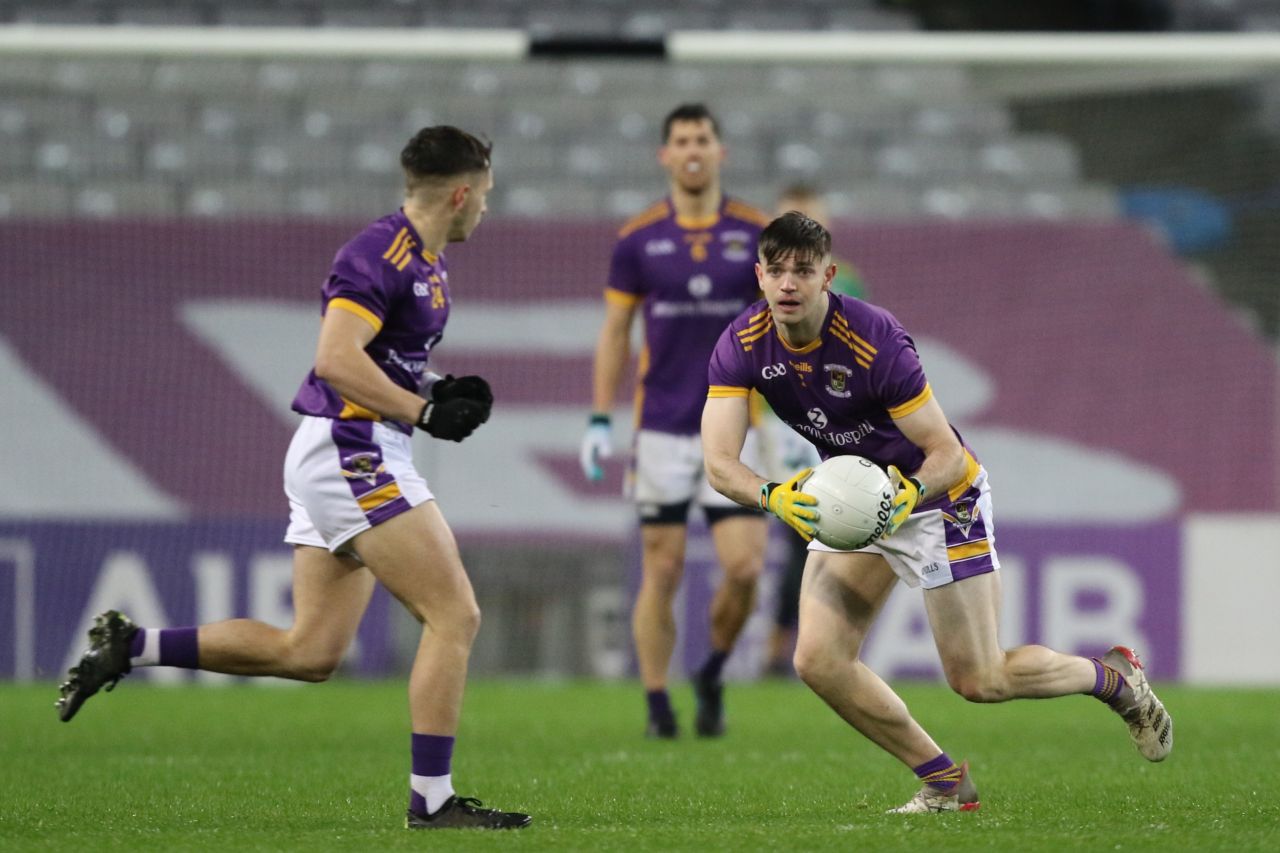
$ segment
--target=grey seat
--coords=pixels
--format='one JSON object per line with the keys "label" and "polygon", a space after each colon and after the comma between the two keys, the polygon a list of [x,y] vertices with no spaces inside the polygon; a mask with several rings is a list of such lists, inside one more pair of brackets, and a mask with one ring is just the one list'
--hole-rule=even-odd
{"label": "grey seat", "polygon": [[97,135],[108,138],[119,139],[159,133],[186,133],[190,126],[191,116],[187,98],[146,98],[134,96],[105,98],[99,99],[93,113],[92,128]]}
{"label": "grey seat", "polygon": [[286,202],[293,215],[318,218],[343,218],[371,220],[395,210],[402,202],[402,192],[396,187],[377,182],[357,183],[328,181],[318,184],[308,184],[286,190]]}
{"label": "grey seat", "polygon": [[243,173],[245,166],[242,146],[218,140],[203,138],[171,137],[156,139],[147,146],[144,152],[144,168],[147,173],[177,177],[232,176]]}
{"label": "grey seat", "polygon": [[24,181],[0,181],[0,218],[27,218],[66,217],[71,211],[71,191],[67,186],[46,181]]}
{"label": "grey seat", "polygon": [[242,96],[253,89],[255,82],[255,67],[248,60],[224,59],[169,59],[158,62],[152,72],[152,85],[158,92],[175,92],[210,95]]}
{"label": "grey seat", "polygon": [[1079,156],[1073,146],[1062,138],[1046,134],[1040,135],[1028,134],[1009,139],[985,144],[978,149],[976,160],[982,171],[988,174],[1018,181],[1068,183],[1077,179],[1080,172]]}
{"label": "grey seat", "polygon": [[37,172],[50,177],[70,180],[91,177],[124,177],[136,175],[139,167],[139,158],[137,147],[131,140],[96,140],[66,136],[52,136],[44,139],[35,148],[33,162]]}
{"label": "grey seat", "polygon": [[181,200],[181,209],[185,215],[195,217],[259,217],[266,216],[279,217],[288,211],[285,195],[281,187],[269,181],[224,181],[195,183],[188,188]]}
{"label": "grey seat", "polygon": [[918,195],[905,185],[880,181],[869,181],[829,191],[825,196],[832,218],[853,221],[898,221],[914,219],[921,216],[922,212]]}
{"label": "grey seat", "polygon": [[1110,187],[1099,185],[1085,184],[1071,187],[1029,188],[1019,192],[1019,205],[1024,214],[1032,218],[1055,220],[1071,219],[1110,220],[1119,218],[1122,214],[1122,207],[1115,191]]}
{"label": "grey seat", "polygon": [[284,177],[293,175],[344,174],[349,163],[347,146],[341,140],[327,139],[312,139],[302,136],[263,137],[253,145],[249,153],[249,165],[251,173],[274,177]]}
{"label": "grey seat", "polygon": [[971,172],[973,166],[972,157],[964,147],[956,144],[940,142],[908,139],[887,144],[877,149],[874,155],[874,161],[877,173],[884,178],[910,181],[963,176]]}
{"label": "grey seat", "polygon": [[72,210],[76,215],[95,218],[158,218],[174,216],[178,212],[177,191],[171,183],[92,183],[77,188],[72,197]]}
{"label": "grey seat", "polygon": [[125,56],[105,59],[75,58],[56,60],[50,70],[50,81],[59,89],[78,93],[89,92],[101,93],[118,92],[135,93],[145,91],[152,70],[150,62],[136,57]]}
{"label": "grey seat", "polygon": [[958,135],[981,138],[1007,135],[1012,127],[1012,118],[1007,108],[998,104],[987,102],[961,101],[960,102],[931,104],[919,107],[910,115],[911,129],[921,134],[940,137],[950,137]]}
{"label": "grey seat", "polygon": [[495,207],[503,215],[526,218],[535,218],[547,216],[561,216],[571,218],[592,218],[602,213],[602,199],[593,187],[586,183],[543,182],[518,184],[507,187],[500,197],[500,204]]}
{"label": "grey seat", "polygon": [[205,9],[195,5],[183,5],[167,2],[132,3],[126,2],[115,5],[112,12],[113,22],[117,24],[147,26],[203,26],[210,23],[210,18]]}
{"label": "grey seat", "polygon": [[928,216],[949,219],[999,219],[1003,220],[1020,218],[1021,211],[1017,194],[1003,187],[966,183],[951,184],[926,187],[921,191],[920,202],[923,212]]}

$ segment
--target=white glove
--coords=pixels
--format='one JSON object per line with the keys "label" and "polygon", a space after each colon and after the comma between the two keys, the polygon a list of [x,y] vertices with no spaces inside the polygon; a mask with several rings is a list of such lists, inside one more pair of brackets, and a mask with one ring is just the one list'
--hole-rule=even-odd
{"label": "white glove", "polygon": [[601,466],[601,460],[612,457],[613,451],[611,422],[609,415],[593,414],[590,419],[588,428],[583,438],[580,450],[580,463],[584,476],[591,481],[603,480],[604,472]]}

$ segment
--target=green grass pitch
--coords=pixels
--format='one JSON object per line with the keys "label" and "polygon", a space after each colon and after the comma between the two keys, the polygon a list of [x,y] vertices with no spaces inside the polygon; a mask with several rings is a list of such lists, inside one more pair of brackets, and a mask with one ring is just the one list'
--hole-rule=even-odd
{"label": "green grass pitch", "polygon": [[[535,825],[517,833],[410,833],[402,828],[408,773],[408,725],[403,683],[342,680],[319,686],[152,687],[135,678],[90,701],[70,725],[56,721],[54,685],[0,685],[0,850],[384,850],[407,849],[620,850],[1280,850],[1280,691],[1164,688],[1159,691],[1176,721],[1175,751],[1166,763],[1149,765],[1132,749],[1122,722],[1089,697],[987,706],[970,705],[939,685],[900,686],[918,718],[954,757],[970,759],[984,805],[979,813],[905,817],[884,815],[916,790],[913,776],[845,726],[797,681],[729,686],[729,735],[718,741],[649,742],[641,737],[643,699],[635,683],[483,681],[470,685],[453,772],[458,792],[535,815]],[[685,728],[691,728],[692,694],[686,684],[673,692]]]}

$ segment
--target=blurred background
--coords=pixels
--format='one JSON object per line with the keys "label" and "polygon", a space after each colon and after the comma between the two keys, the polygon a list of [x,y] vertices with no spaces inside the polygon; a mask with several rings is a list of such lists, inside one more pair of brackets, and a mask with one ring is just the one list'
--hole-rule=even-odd
{"label": "blurred background", "polygon": [[[79,650],[91,615],[118,606],[144,625],[183,625],[240,615],[288,625],[290,569],[280,468],[295,421],[288,404],[312,361],[321,285],[335,251],[369,221],[400,204],[399,147],[422,125],[453,123],[495,141],[490,216],[469,242],[449,248],[454,306],[436,370],[485,374],[498,400],[491,423],[459,447],[416,437],[417,460],[458,536],[486,618],[472,662],[476,673],[617,678],[632,673],[628,604],[639,564],[634,513],[621,494],[624,453],[602,484],[586,485],[576,467],[607,264],[618,226],[666,192],[656,157],[662,117],[679,102],[704,101],[718,116],[728,151],[724,189],[771,212],[782,188],[801,181],[825,194],[840,256],[914,335],[942,405],[991,472],[1005,580],[1004,639],[1094,654],[1119,641],[1140,647],[1155,676],[1192,682],[1280,683],[1274,603],[1280,595],[1280,4],[1277,0],[1101,0],[1085,3],[690,0],[560,0],[556,2],[0,0],[0,444],[7,460],[0,490],[0,678],[54,680]],[[897,590],[865,654],[889,678],[939,674],[919,591]],[[380,592],[345,666],[363,676],[406,672],[417,628]],[[714,569],[703,530],[691,538],[677,670],[701,658]],[[786,531],[778,524],[760,607],[728,668],[737,679],[760,674]],[[155,668],[146,677],[183,681],[190,673]]]}

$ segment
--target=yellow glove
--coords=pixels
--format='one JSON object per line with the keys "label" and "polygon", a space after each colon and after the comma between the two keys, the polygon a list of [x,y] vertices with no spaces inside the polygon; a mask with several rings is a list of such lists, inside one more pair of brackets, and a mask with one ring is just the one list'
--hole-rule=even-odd
{"label": "yellow glove", "polygon": [[892,509],[888,523],[881,538],[886,538],[895,533],[911,514],[925,493],[925,485],[916,477],[904,477],[896,466],[890,465],[888,469],[891,484],[895,490]]}
{"label": "yellow glove", "polygon": [[794,475],[784,483],[770,482],[764,484],[761,488],[759,503],[760,508],[771,512],[795,530],[806,541],[811,541],[816,531],[811,522],[818,519],[818,511],[808,508],[817,504],[816,497],[800,491],[802,484],[812,474],[812,468],[805,468]]}

